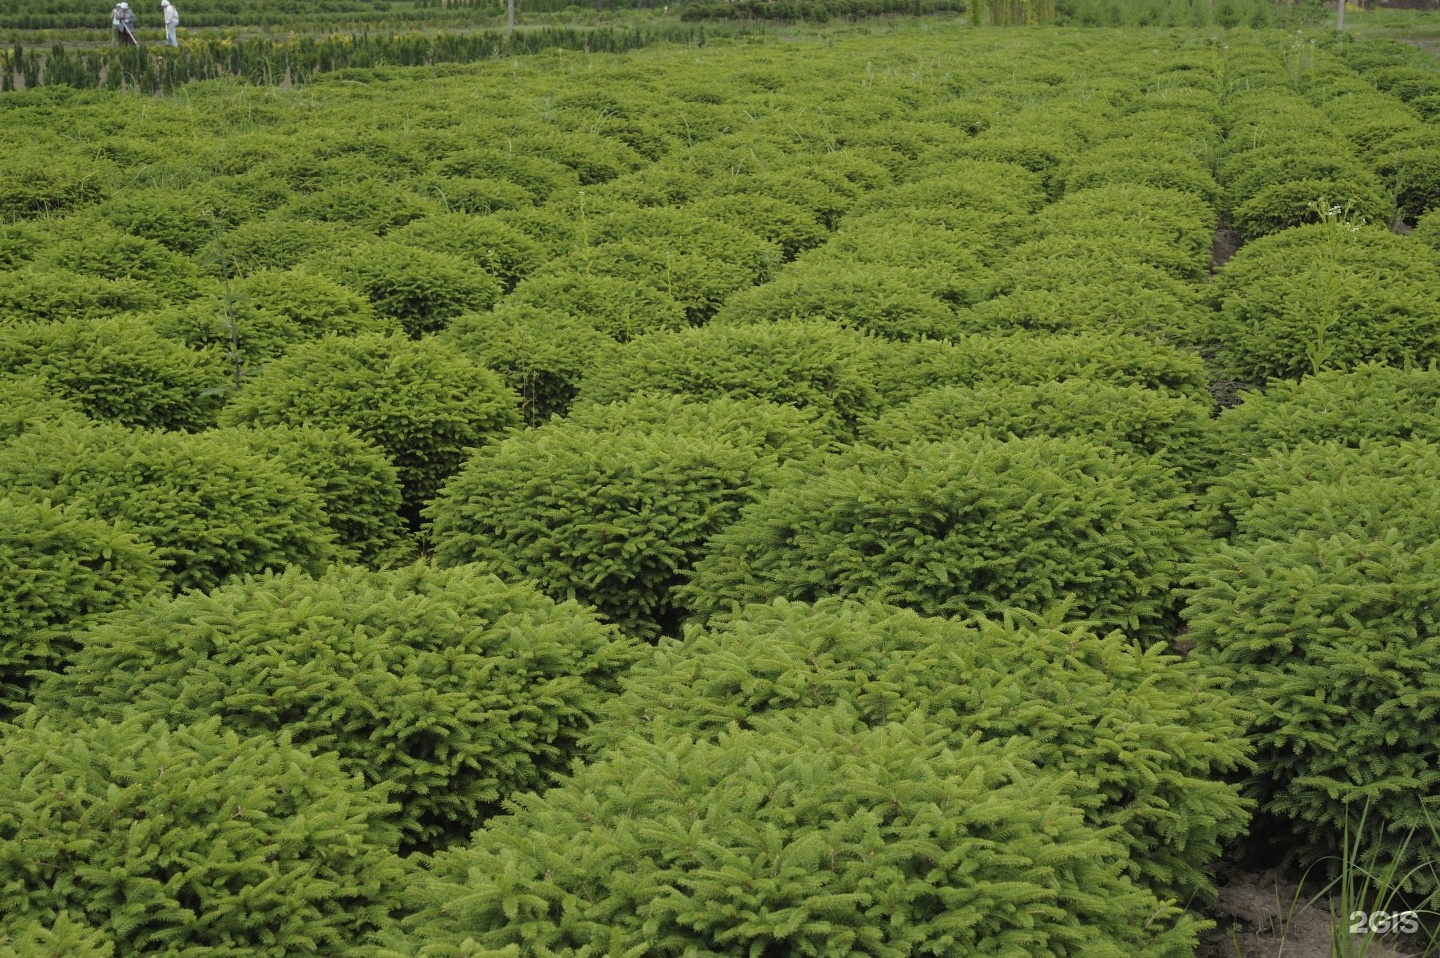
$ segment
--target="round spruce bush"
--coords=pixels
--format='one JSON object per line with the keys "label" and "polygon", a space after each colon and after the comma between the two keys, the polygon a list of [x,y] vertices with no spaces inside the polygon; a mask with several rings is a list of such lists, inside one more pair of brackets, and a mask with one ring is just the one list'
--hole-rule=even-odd
{"label": "round spruce bush", "polygon": [[[1197,657],[1248,706],[1247,738],[1255,752],[1256,770],[1245,779],[1246,794],[1258,803],[1259,830],[1293,862],[1333,872],[1341,858],[1386,871],[1393,863],[1396,888],[1426,896],[1440,889],[1433,864],[1440,856],[1433,809],[1440,798],[1440,746],[1434,733],[1435,702],[1440,700],[1440,611],[1433,599],[1434,583],[1440,580],[1440,543],[1436,537],[1432,500],[1395,510],[1396,523],[1381,529],[1302,529],[1286,536],[1219,546],[1194,566],[1184,613]],[[1363,488],[1343,497],[1311,496],[1311,508],[1353,508]],[[1406,519],[1430,526],[1424,537],[1409,534]]]}
{"label": "round spruce bush", "polygon": [[164,567],[164,575],[176,590],[211,588],[230,575],[296,565],[317,571],[335,556],[331,530],[310,485],[277,462],[241,449],[226,435],[132,431],[116,426],[67,422],[33,428],[0,449],[0,489],[71,504],[98,519],[119,523],[153,548]]}
{"label": "round spruce bush", "polygon": [[127,277],[110,278],[83,274],[69,270],[27,266],[21,269],[0,274],[0,312],[9,322],[28,321],[65,321],[83,317],[91,319],[128,312],[156,309],[162,305],[161,297],[147,284]]}
{"label": "round spruce bush", "polygon": [[295,219],[305,219],[346,224],[370,233],[380,235],[440,211],[443,207],[433,200],[422,197],[401,185],[371,177],[357,180],[329,183],[313,191],[297,195],[280,213]]}
{"label": "round spruce bush", "polygon": [[1440,446],[1418,440],[1396,442],[1363,440],[1355,448],[1335,442],[1304,443],[1253,459],[1217,478],[1205,497],[1214,531],[1235,541],[1285,540],[1302,531],[1328,536],[1343,532],[1358,536],[1376,536],[1392,531],[1418,546],[1440,539],[1440,487],[1433,478],[1440,473]]}
{"label": "round spruce bush", "polygon": [[222,412],[223,425],[339,425],[374,443],[390,457],[400,476],[406,515],[413,518],[466,459],[468,448],[481,445],[496,433],[519,423],[519,400],[494,373],[469,361],[451,345],[432,338],[416,341],[397,335],[368,335],[356,337],[331,337],[293,347],[284,357],[271,363]]}
{"label": "round spruce bush", "polygon": [[304,479],[313,489],[335,536],[338,559],[380,568],[406,558],[413,548],[402,510],[402,492],[398,473],[388,457],[374,444],[341,426],[278,425],[265,427],[233,427],[215,431],[213,435],[233,438],[239,446],[282,463],[288,471]]}
{"label": "round spruce bush", "polygon": [[231,282],[229,299],[167,310],[147,316],[159,333],[195,348],[213,347],[228,354],[233,347],[231,321],[246,370],[253,374],[261,365],[280,356],[295,343],[315,340],[326,336],[398,331],[400,327],[394,319],[377,317],[366,298],[326,278],[296,270],[260,270]]}
{"label": "round spruce bush", "polygon": [[0,786],[7,798],[0,806],[0,930],[34,935],[35,924],[59,931],[64,915],[81,916],[97,935],[75,934],[82,940],[110,939],[120,954],[236,958],[344,955],[380,956],[369,940],[390,928],[407,869],[392,850],[399,840],[381,791],[366,788],[330,754],[316,754],[293,745],[287,732],[244,738],[215,719],[174,729],[135,715],[120,722],[70,723],[31,715],[21,726],[0,726]]}
{"label": "round spruce bush", "polygon": [[0,446],[38,424],[67,420],[82,420],[86,418],[77,403],[63,396],[41,375],[14,375],[0,373]]}
{"label": "round spruce bush", "polygon": [[1417,218],[1411,237],[1440,252],[1440,209],[1435,209]]}
{"label": "round spruce bush", "polygon": [[1260,385],[1270,378],[1293,379],[1326,368],[1348,369],[1369,361],[1398,365],[1440,360],[1440,261],[1432,250],[1380,228],[1349,223],[1342,212],[1321,223],[1294,228],[1244,245],[1222,270],[1213,288],[1214,313],[1200,337],[1223,376]]}
{"label": "round spruce bush", "polygon": [[778,600],[745,608],[707,628],[690,629],[681,642],[663,644],[625,679],[625,694],[606,704],[589,739],[601,747],[622,747],[626,736],[673,731],[713,739],[733,727],[747,728],[775,713],[801,714],[846,703],[870,727],[908,720],[918,713],[943,721],[957,749],[975,735],[1001,742],[1019,738],[1036,743],[1031,759],[1041,771],[1058,776],[1075,773],[1073,801],[1096,827],[1117,826],[1131,857],[1128,869],[1161,897],[1214,893],[1206,868],[1245,827],[1249,810],[1225,775],[1248,764],[1240,740],[1242,706],[1196,665],[1181,661],[1158,647],[1143,651],[1117,631],[1103,637],[1089,626],[1024,615],[967,621],[927,618],[894,607],[825,599],[813,605]]}
{"label": "round spruce bush", "polygon": [[882,400],[876,388],[885,341],[822,320],[767,324],[705,327],[639,337],[617,350],[607,362],[593,366],[579,385],[578,400],[602,405],[647,392],[687,396],[702,400],[726,396],[762,399],[810,411],[837,437],[853,436],[859,422],[879,412]]}
{"label": "round spruce bush", "polygon": [[491,217],[449,213],[430,216],[412,223],[390,234],[390,238],[405,245],[459,256],[478,265],[499,280],[504,291],[510,291],[518,281],[545,262],[544,252],[538,244],[519,230]]}
{"label": "round spruce bush", "polygon": [[1178,397],[1140,386],[1076,379],[1031,385],[1009,384],[940,387],[890,409],[862,429],[862,438],[878,447],[895,447],[917,441],[947,441],[981,433],[1000,438],[1035,436],[1074,437],[1179,469],[1183,476],[1201,479],[1213,465],[1215,455],[1209,403],[1189,397]]}
{"label": "round spruce bush", "polygon": [[534,275],[520,282],[505,304],[566,313],[588,324],[594,329],[620,342],[625,342],[647,333],[664,330],[680,330],[690,326],[685,305],[668,293],[648,281],[589,271],[582,265],[578,269],[574,265]]}
{"label": "round spruce bush", "polygon": [[786,200],[758,192],[753,193],[708,197],[692,203],[690,209],[702,217],[748,230],[781,250],[783,261],[789,261],[805,250],[821,245],[829,237],[829,233],[814,212]]}
{"label": "round spruce bush", "polygon": [[950,305],[938,296],[925,292],[912,273],[895,267],[848,263],[841,270],[823,262],[790,266],[775,281],[740,292],[730,298],[714,317],[715,325],[770,324],[795,320],[821,320],[894,339],[945,338],[955,331],[955,314]]}
{"label": "round spruce bush", "polygon": [[1230,216],[1230,225],[1246,239],[1251,240],[1298,226],[1324,221],[1326,211],[1338,205],[1342,208],[1348,205],[1355,216],[1365,222],[1382,226],[1390,220],[1392,203],[1382,197],[1374,183],[1337,180],[1294,179],[1270,185],[1236,206]]}
{"label": "round spruce bush", "polygon": [[267,270],[290,270],[315,255],[346,248],[365,236],[354,228],[330,223],[294,219],[276,214],[265,217],[246,220],[207,245],[201,253],[216,275],[246,275]]}
{"label": "round spruce bush", "polygon": [[25,704],[34,671],[62,667],[73,647],[72,632],[100,613],[126,606],[155,589],[160,580],[162,565],[154,550],[119,525],[88,516],[78,504],[58,505],[9,493],[0,499],[0,580],[0,700],[0,720]]}
{"label": "round spruce bush", "polygon": [[[754,429],[716,429],[700,415],[682,422],[621,422],[605,430],[559,421],[508,438],[476,452],[427,511],[435,557],[442,565],[482,562],[506,578],[530,580],[555,599],[578,599],[596,607],[607,619],[646,639],[675,629],[681,614],[673,596],[713,536],[738,517],[741,507],[758,497],[777,465],[777,455],[763,443],[766,409],[752,406]],[[777,431],[789,424],[783,413],[774,418]]]}
{"label": "round spruce bush", "polygon": [[[736,292],[752,286],[758,277],[747,265],[712,258],[689,250],[668,248],[657,242],[622,239],[583,247],[554,262],[552,269],[571,276],[583,275],[588,286],[593,279],[620,280],[635,289],[650,288],[678,303],[689,325],[700,325],[709,320],[723,303]],[[543,301],[536,295],[536,283],[541,290],[547,286],[541,277],[522,291],[526,301],[538,304]],[[601,327],[624,339],[633,322],[617,326],[601,323]]]}
{"label": "round spruce bush", "polygon": [[575,398],[581,380],[590,370],[607,365],[616,347],[615,341],[586,321],[564,312],[506,302],[489,312],[467,314],[455,319],[436,339],[453,345],[470,360],[499,374],[508,388],[521,398],[524,421],[532,426],[566,412]]}
{"label": "round spruce bush", "polygon": [[754,729],[722,731],[713,742],[677,735],[628,741],[548,794],[518,797],[515,814],[494,821],[467,846],[444,851],[410,893],[417,907],[409,927],[425,958],[529,952],[559,954],[729,955],[864,956],[1088,955],[1097,958],[1177,958],[1192,949],[1198,922],[1129,879],[1122,845],[1085,823],[1061,776],[1037,774],[1026,765],[1031,749],[1022,742],[950,741],[948,728],[917,713],[908,721],[866,729],[844,708],[758,720]]}
{"label": "round spruce bush", "polygon": [[145,319],[124,316],[102,319],[74,319],[61,322],[20,323],[0,330],[0,372],[42,376],[61,398],[69,401],[90,417],[127,426],[196,431],[214,423],[222,402],[221,391],[227,380],[223,354],[193,350],[162,335]]}
{"label": "round spruce bush", "polygon": [[78,220],[59,229],[55,241],[36,257],[36,267],[69,270],[81,274],[112,280],[126,278],[135,280],[167,302],[183,303],[215,292],[212,281],[203,275],[193,260],[154,241],[126,234],[107,225],[90,221]]}
{"label": "round spruce bush", "polygon": [[510,585],[473,567],[438,570],[418,564],[385,572],[338,566],[317,579],[296,571],[234,581],[209,593],[155,599],[86,632],[72,667],[37,693],[41,711],[118,720],[131,714],[179,725],[218,715],[229,729],[270,738],[282,733],[317,752],[337,753],[346,772],[385,789],[397,806],[385,814],[398,825],[407,846],[426,846],[467,834],[516,792],[541,787],[567,768],[576,751],[575,741],[635,656],[631,644],[575,604],[556,604],[526,585]]}
{"label": "round spruce bush", "polygon": [[955,616],[996,613],[1012,607],[1036,610],[1067,603],[1076,616],[1147,639],[1165,638],[1171,617],[1173,585],[1198,543],[1189,499],[1164,465],[1111,452],[1084,440],[1037,437],[1004,441],[979,435],[945,443],[914,443],[891,451],[859,447],[787,477],[714,540],[679,598],[703,618],[774,596],[809,602],[830,594],[884,601],[928,615]]}
{"label": "round spruce bush", "polygon": [[1331,370],[1305,377],[1297,382],[1273,380],[1264,392],[1246,391],[1240,404],[1223,410],[1216,422],[1216,442],[1230,460],[1239,463],[1306,442],[1337,441],[1353,447],[1368,439],[1396,441],[1413,438],[1440,444],[1440,370],[1404,369],[1368,362],[1348,371]]}
{"label": "round spruce bush", "polygon": [[180,190],[149,187],[122,190],[94,208],[92,214],[123,233],[157,242],[174,251],[188,256],[195,253],[214,237],[215,220],[205,212],[203,201],[188,190]]}
{"label": "round spruce bush", "polygon": [[450,319],[469,311],[488,309],[502,296],[500,282],[472,262],[454,254],[433,251],[388,240],[373,240],[321,253],[304,262],[307,269],[330,278],[364,295],[379,315],[396,320],[413,338],[442,329]]}
{"label": "round spruce bush", "polygon": [[753,398],[721,397],[698,401],[690,397],[663,393],[637,395],[624,401],[606,404],[582,403],[573,407],[565,420],[568,425],[602,431],[642,429],[688,433],[726,441],[738,446],[760,450],[775,457],[781,463],[810,457],[834,443],[815,413],[792,406]]}

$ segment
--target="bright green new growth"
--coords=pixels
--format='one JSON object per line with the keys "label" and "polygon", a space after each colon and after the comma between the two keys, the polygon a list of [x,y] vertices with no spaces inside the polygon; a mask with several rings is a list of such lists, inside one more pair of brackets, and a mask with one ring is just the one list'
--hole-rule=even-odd
{"label": "bright green new growth", "polygon": [[36,937],[35,923],[49,928],[63,913],[79,916],[115,944],[120,954],[240,958],[378,954],[366,941],[391,924],[392,901],[407,870],[391,850],[398,838],[379,790],[366,790],[329,755],[316,755],[291,745],[288,734],[244,738],[215,720],[174,729],[136,715],[121,722],[68,725],[42,718],[0,729],[0,872],[0,932]]}
{"label": "bright green new growth", "polygon": [[314,491],[335,536],[338,560],[357,562],[377,568],[405,560],[413,548],[401,510],[403,498],[396,468],[378,447],[341,426],[281,425],[264,427],[236,427],[214,431],[216,436],[230,436],[253,452],[281,462],[288,471],[306,480]]}
{"label": "bright green new growth", "polygon": [[8,934],[4,927],[0,927],[0,958],[114,958],[114,944],[109,937],[71,918],[69,912],[61,912],[53,922],[30,921],[18,923]]}
{"label": "bright green new growth", "polygon": [[1245,392],[1243,403],[1223,411],[1216,422],[1217,441],[1232,459],[1240,462],[1303,443],[1335,441],[1354,447],[1368,439],[1389,440],[1420,439],[1440,443],[1440,371],[1398,368],[1379,364],[1362,364],[1349,371],[1328,370],[1295,382],[1274,380],[1264,392]]}
{"label": "bright green new growth", "polygon": [[557,605],[526,586],[507,585],[471,566],[441,571],[419,564],[383,573],[339,566],[317,580],[296,572],[234,581],[211,592],[154,600],[87,632],[70,671],[37,693],[43,712],[120,719],[131,714],[178,725],[218,715],[229,729],[270,738],[281,732],[317,752],[336,752],[345,771],[384,788],[399,807],[386,811],[410,846],[426,846],[467,834],[515,793],[547,784],[576,754],[575,741],[635,655],[629,644],[576,605]]}
{"label": "bright green new growth", "polygon": [[226,366],[220,353],[203,353],[164,337],[149,323],[138,317],[120,317],[16,324],[0,332],[0,373],[43,376],[60,398],[72,402],[91,417],[127,426],[177,430],[201,430],[214,422],[222,401],[218,389],[225,384]]}
{"label": "bright green new growth", "polygon": [[341,425],[383,449],[399,471],[407,513],[414,514],[438,492],[443,482],[461,466],[470,447],[480,446],[494,434],[519,422],[519,400],[495,374],[457,354],[450,345],[431,339],[413,341],[401,336],[370,335],[351,338],[330,338],[293,347],[287,355],[271,364],[224,409],[221,422],[227,425]]}
{"label": "bright green new growth", "polygon": [[[1194,567],[1186,614],[1197,655],[1247,703],[1250,713],[1248,737],[1255,750],[1256,770],[1244,783],[1263,814],[1283,822],[1290,834],[1271,832],[1291,857],[1306,865],[1335,859],[1345,847],[1356,808],[1369,804],[1369,818],[1356,846],[1389,860],[1403,847],[1398,873],[1440,857],[1440,845],[1425,806],[1440,797],[1440,753],[1433,730],[1440,704],[1440,618],[1433,591],[1440,578],[1440,546],[1432,531],[1423,545],[1396,530],[1319,532],[1306,529],[1282,540],[1264,539],[1235,546],[1221,546]],[[1420,868],[1403,883],[1406,890],[1427,894],[1436,890],[1434,871]]]}
{"label": "bright green new growth", "polygon": [[679,597],[701,617],[777,596],[809,602],[830,594],[880,600],[929,615],[956,616],[1068,605],[1076,616],[1148,639],[1167,637],[1174,584],[1198,544],[1189,500],[1167,469],[1153,462],[1119,455],[1082,440],[1038,437],[1003,441],[982,436],[935,444],[917,443],[889,451],[858,447],[829,461],[789,473],[733,526],[719,534]]}
{"label": "bright green new growth", "polygon": [[862,437],[878,447],[897,447],[913,441],[945,441],[981,434],[998,438],[1042,436],[1083,438],[1125,454],[1154,459],[1179,469],[1186,479],[1204,478],[1214,457],[1209,403],[1133,385],[1123,386],[1079,378],[1033,385],[986,384],[973,387],[953,386],[937,388],[890,410],[863,428]]}
{"label": "bright green new growth", "polygon": [[878,726],[924,713],[950,729],[950,745],[958,749],[974,734],[1003,743],[1017,737],[1036,743],[1030,760],[1049,775],[1076,774],[1073,801],[1096,827],[1117,826],[1130,855],[1129,870],[1158,894],[1180,897],[1214,891],[1206,867],[1248,821],[1248,811],[1225,774],[1248,765],[1239,735],[1243,718],[1240,704],[1195,666],[1166,653],[1160,645],[1144,652],[1118,632],[1102,637],[1085,625],[1027,616],[967,622],[928,618],[890,607],[824,599],[813,606],[782,601],[747,607],[707,629],[688,630],[683,642],[661,644],[651,659],[625,679],[626,694],[606,706],[591,738],[612,748],[627,735],[672,729],[712,739],[734,725],[747,729],[766,716],[849,704],[866,725]]}
{"label": "bright green new growth", "polygon": [[0,502],[0,580],[5,586],[0,592],[0,720],[25,703],[32,682],[28,673],[35,670],[59,668],[65,663],[74,644],[70,633],[98,614],[124,607],[154,589],[160,580],[162,565],[152,549],[115,524],[86,516],[79,505],[63,507],[7,493]]}
{"label": "bright green new growth", "polygon": [[132,431],[111,425],[61,423],[35,427],[0,449],[0,487],[73,505],[98,519],[119,523],[152,547],[164,566],[164,575],[176,590],[212,588],[228,576],[298,565],[316,572],[334,557],[333,534],[309,484],[277,462],[240,449],[222,433],[190,434]]}
{"label": "bright green new growth", "polygon": [[715,534],[739,517],[741,507],[754,500],[769,483],[778,462],[777,450],[807,445],[807,424],[790,410],[754,403],[745,409],[732,402],[715,410],[667,422],[662,415],[614,413],[608,424],[603,410],[576,424],[557,421],[479,450],[428,510],[436,558],[443,564],[483,562],[505,577],[530,580],[555,599],[573,598],[594,605],[605,617],[637,635],[651,639],[676,627],[680,612],[674,593]]}
{"label": "bright green new growth", "polygon": [[1399,366],[1412,362],[1426,364],[1440,358],[1440,264],[1435,251],[1375,226],[1358,225],[1338,210],[1324,222],[1285,231],[1245,245],[1220,273],[1212,294],[1215,312],[1200,338],[1224,376],[1259,385],[1271,378],[1294,379],[1329,368],[1350,369],[1370,361]]}
{"label": "bright green new growth", "polygon": [[787,954],[799,958],[1015,955],[1043,958],[1082,954],[1096,958],[1178,958],[1191,953],[1198,923],[1129,880],[1121,846],[1088,826],[1073,805],[1066,775],[1036,775],[1028,769],[1029,745],[952,739],[949,729],[917,712],[908,721],[866,729],[844,708],[759,720],[756,729],[722,731],[712,743],[676,735],[630,740],[547,795],[521,797],[515,815],[494,821],[469,847],[443,852],[415,893],[421,907],[410,926],[425,958],[511,954],[740,955]]}
{"label": "bright green new growth", "polygon": [[58,395],[53,386],[41,375],[20,375],[0,374],[0,446],[38,425],[67,419],[82,420],[86,418],[76,402]]}

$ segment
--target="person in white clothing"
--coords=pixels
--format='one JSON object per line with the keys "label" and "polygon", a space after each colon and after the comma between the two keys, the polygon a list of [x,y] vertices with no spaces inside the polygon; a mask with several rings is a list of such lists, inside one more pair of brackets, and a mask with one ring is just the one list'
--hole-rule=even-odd
{"label": "person in white clothing", "polygon": [[176,32],[179,22],[179,13],[170,0],[162,0],[161,5],[164,15],[164,22],[166,33],[166,42],[173,47],[178,47]]}

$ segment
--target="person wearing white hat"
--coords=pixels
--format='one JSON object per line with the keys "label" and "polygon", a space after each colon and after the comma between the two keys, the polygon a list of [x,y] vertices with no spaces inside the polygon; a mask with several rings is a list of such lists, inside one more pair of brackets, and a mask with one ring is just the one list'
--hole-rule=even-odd
{"label": "person wearing white hat", "polygon": [[112,26],[116,41],[124,45],[138,45],[134,32],[136,20],[134,13],[129,7],[128,2],[121,1],[112,11]]}
{"label": "person wearing white hat", "polygon": [[161,5],[164,15],[167,43],[173,47],[178,47],[178,41],[176,35],[176,29],[179,23],[179,12],[169,0],[161,0]]}

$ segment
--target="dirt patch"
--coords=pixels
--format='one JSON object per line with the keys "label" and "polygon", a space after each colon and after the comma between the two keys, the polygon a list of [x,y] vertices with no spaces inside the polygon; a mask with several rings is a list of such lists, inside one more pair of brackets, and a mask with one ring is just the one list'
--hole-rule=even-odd
{"label": "dirt patch", "polygon": [[1219,272],[1241,246],[1243,241],[1239,234],[1223,223],[1216,228],[1212,245],[1212,258],[1210,266],[1210,274],[1212,278]]}
{"label": "dirt patch", "polygon": [[[1280,869],[1249,871],[1226,865],[1216,874],[1220,900],[1205,912],[1218,926],[1202,935],[1196,958],[1327,958],[1350,953],[1333,950],[1336,923],[1342,935],[1348,935],[1347,916],[1335,914],[1338,904],[1328,900],[1313,901],[1315,891],[1305,891]],[[1369,958],[1417,958],[1427,952],[1421,935],[1370,941],[1362,946],[1363,937],[1356,935],[1354,953]]]}

